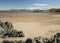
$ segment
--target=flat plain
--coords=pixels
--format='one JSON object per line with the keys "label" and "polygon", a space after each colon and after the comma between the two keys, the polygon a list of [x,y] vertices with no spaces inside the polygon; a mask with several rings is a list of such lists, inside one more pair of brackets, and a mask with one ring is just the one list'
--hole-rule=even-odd
{"label": "flat plain", "polygon": [[[19,31],[23,31],[25,35],[25,37],[21,38],[6,38],[4,39],[13,40],[26,40],[28,38],[32,38],[42,36],[40,37],[45,37],[49,38],[58,32],[60,32],[60,13],[49,13],[45,12],[41,12],[39,13],[0,13],[0,21],[4,21],[3,22],[7,21],[12,22],[12,23],[14,27],[14,29],[18,30]],[[5,40],[2,38],[0,38],[0,41]]]}

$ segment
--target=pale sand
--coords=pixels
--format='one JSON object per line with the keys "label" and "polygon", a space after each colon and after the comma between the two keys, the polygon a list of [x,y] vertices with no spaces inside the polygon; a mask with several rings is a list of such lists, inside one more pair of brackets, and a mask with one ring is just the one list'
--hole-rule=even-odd
{"label": "pale sand", "polygon": [[[14,39],[10,38],[11,39],[7,38],[5,39],[14,40],[12,39],[16,40],[20,40],[18,39],[25,40],[28,38],[32,38],[41,36],[42,37],[47,37],[48,38],[52,36],[58,32],[60,32],[60,15],[44,15],[46,16],[42,15],[33,15],[35,14],[34,12],[32,16],[32,12],[31,15],[29,12],[29,15],[18,15],[20,16],[16,15],[18,16],[14,15],[14,17],[12,16],[11,18],[10,16],[6,18],[4,17],[5,18],[0,18],[1,21],[8,21],[13,23],[14,27],[14,29],[18,30],[19,31],[23,31],[25,35],[25,37],[21,38],[12,38]],[[1,40],[2,40],[2,39],[1,38]]]}

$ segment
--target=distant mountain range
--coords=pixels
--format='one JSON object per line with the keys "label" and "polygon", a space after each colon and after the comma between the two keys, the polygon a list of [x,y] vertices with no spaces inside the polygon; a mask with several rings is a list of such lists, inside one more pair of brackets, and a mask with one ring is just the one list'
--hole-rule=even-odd
{"label": "distant mountain range", "polygon": [[0,13],[15,13],[26,12],[60,12],[60,8],[56,9],[58,8],[50,8],[52,9],[44,10],[36,9],[32,10],[22,9],[17,9],[5,10],[0,10]]}
{"label": "distant mountain range", "polygon": [[31,10],[21,9],[13,9],[9,10],[0,10],[0,13],[14,13],[25,12],[31,12]]}

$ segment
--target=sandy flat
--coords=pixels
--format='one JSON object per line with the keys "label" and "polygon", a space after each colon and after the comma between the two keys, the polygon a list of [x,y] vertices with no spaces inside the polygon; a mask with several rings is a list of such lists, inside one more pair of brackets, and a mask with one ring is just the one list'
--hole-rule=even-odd
{"label": "sandy flat", "polygon": [[[42,36],[42,37],[50,37],[53,36],[55,34],[60,31],[60,15],[56,15],[56,14],[55,15],[53,14],[53,15],[47,15],[50,14],[50,13],[22,13],[22,14],[11,14],[11,15],[9,15],[8,14],[4,16],[4,19],[3,16],[1,15],[2,17],[0,18],[1,21],[9,21],[9,22],[12,22],[14,26],[14,29],[18,30],[18,31],[23,31],[25,35],[25,37],[24,38],[19,38],[19,39],[26,40],[27,38],[34,38],[34,37],[39,37],[39,36]],[[39,15],[39,14],[46,14],[46,15]],[[18,38],[16,38],[16,41]],[[10,40],[12,40],[12,38]],[[15,39],[14,37],[13,39]],[[5,15],[3,14],[3,15]],[[34,15],[34,14],[36,14]],[[52,13],[51,13],[52,14]],[[38,14],[38,15],[37,14]],[[8,15],[8,16],[7,16]],[[6,38],[7,39],[7,38]]]}

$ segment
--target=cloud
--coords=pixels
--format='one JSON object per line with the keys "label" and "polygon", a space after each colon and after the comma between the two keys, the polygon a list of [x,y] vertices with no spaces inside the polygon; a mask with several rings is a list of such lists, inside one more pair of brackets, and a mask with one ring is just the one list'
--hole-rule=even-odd
{"label": "cloud", "polygon": [[35,6],[42,6],[40,7],[48,6],[48,4],[32,4]]}
{"label": "cloud", "polygon": [[0,7],[0,10],[5,10],[5,7]]}
{"label": "cloud", "polygon": [[47,4],[33,4],[30,6],[26,7],[26,9],[31,10],[36,9],[40,9],[45,8],[49,5]]}
{"label": "cloud", "polygon": [[53,8],[60,8],[60,6],[52,6],[54,7],[50,7]]}
{"label": "cloud", "polygon": [[36,7],[27,7],[24,9],[30,10],[39,9]]}
{"label": "cloud", "polygon": [[44,9],[49,6],[47,5],[49,4],[42,4],[34,3],[36,4],[32,4],[24,7],[19,7],[15,8],[15,7],[10,8],[12,7],[6,7],[2,6],[1,5],[0,10],[4,10],[15,9],[25,9],[29,10],[40,9]]}
{"label": "cloud", "polygon": [[9,8],[2,6],[1,5],[0,10],[9,10],[11,8]]}

